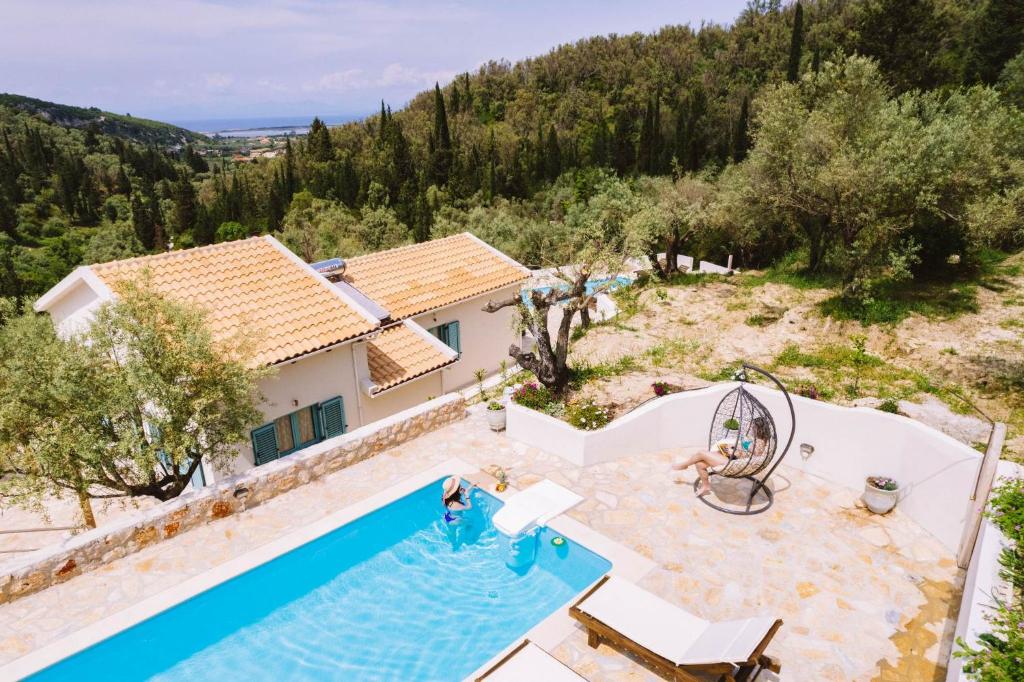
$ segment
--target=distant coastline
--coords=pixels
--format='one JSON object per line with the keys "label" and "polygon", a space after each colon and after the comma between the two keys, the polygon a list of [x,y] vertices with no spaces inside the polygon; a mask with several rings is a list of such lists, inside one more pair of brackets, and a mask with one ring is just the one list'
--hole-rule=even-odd
{"label": "distant coastline", "polygon": [[[210,136],[241,138],[260,137],[270,137],[306,134],[314,116],[289,116],[177,120],[173,124],[188,130]],[[324,115],[319,117],[329,126],[339,125],[363,118],[363,115]]]}

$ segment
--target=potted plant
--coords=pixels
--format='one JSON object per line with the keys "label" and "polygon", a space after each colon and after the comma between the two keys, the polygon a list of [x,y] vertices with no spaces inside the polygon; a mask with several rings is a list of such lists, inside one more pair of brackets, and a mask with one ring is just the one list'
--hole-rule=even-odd
{"label": "potted plant", "polygon": [[738,431],[740,427],[739,421],[735,418],[728,418],[723,424],[723,426],[726,431],[725,437],[730,440],[736,439],[738,436]]}
{"label": "potted plant", "polygon": [[505,429],[506,425],[506,411],[504,405],[494,399],[487,404],[487,417],[490,428],[494,431],[500,431]]}
{"label": "potted plant", "polygon": [[867,507],[876,514],[885,514],[892,510],[898,501],[899,491],[899,484],[892,478],[880,476],[870,476],[866,479],[863,499]]}

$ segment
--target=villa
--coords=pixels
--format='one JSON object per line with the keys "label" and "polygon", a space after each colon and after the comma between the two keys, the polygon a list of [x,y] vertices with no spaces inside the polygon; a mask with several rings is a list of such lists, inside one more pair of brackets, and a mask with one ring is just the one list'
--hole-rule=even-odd
{"label": "villa", "polygon": [[49,313],[61,334],[69,335],[83,330],[98,306],[113,297],[112,289],[118,282],[147,272],[155,289],[176,300],[193,303],[207,311],[211,331],[220,339],[243,337],[255,342],[256,360],[277,370],[260,385],[265,423],[252,430],[251,443],[241,446],[233,470],[213,471],[205,461],[200,485],[268,462],[471,384],[478,369],[493,374],[507,355],[508,345],[519,340],[513,329],[511,308],[491,314],[481,310],[489,297],[512,297],[530,273],[526,268],[468,233],[314,266],[306,264],[271,235],[114,262],[80,266],[37,301],[35,310]]}
{"label": "villa", "polygon": [[[1012,594],[997,560],[1007,540],[983,513],[996,476],[1021,476],[1021,467],[999,459],[1006,425],[993,424],[985,453],[909,417],[792,395],[767,371],[745,364],[733,379],[650,399],[599,428],[583,430],[529,405],[507,401],[505,431],[490,429],[487,405],[454,390],[473,382],[476,368],[493,370],[516,335],[510,318],[481,311],[488,298],[518,295],[528,271],[477,239],[465,234],[342,261],[305,264],[270,236],[80,268],[36,303],[65,335],[79,331],[120,280],[147,271],[159,290],[206,307],[214,333],[226,340],[243,333],[257,341],[257,362],[278,368],[263,384],[265,424],[256,427],[233,472],[217,472],[180,496],[26,554],[0,571],[0,679],[64,680],[103,677],[115,666],[132,679],[637,680],[968,680],[954,642],[978,643],[994,601]],[[697,473],[672,468],[683,451],[721,447],[723,435],[745,452],[712,471],[710,494],[699,494]],[[879,510],[864,481],[877,475],[898,481]]]}

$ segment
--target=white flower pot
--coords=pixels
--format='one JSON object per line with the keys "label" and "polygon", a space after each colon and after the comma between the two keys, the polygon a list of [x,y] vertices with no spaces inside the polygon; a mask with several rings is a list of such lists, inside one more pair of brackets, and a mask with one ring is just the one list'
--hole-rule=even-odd
{"label": "white flower pot", "polygon": [[486,409],[488,423],[492,431],[501,431],[505,429],[506,425],[506,409],[504,408],[497,410]]}
{"label": "white flower pot", "polygon": [[892,490],[882,490],[866,482],[865,484],[863,499],[869,510],[877,514],[885,514],[892,510],[897,504],[900,489]]}

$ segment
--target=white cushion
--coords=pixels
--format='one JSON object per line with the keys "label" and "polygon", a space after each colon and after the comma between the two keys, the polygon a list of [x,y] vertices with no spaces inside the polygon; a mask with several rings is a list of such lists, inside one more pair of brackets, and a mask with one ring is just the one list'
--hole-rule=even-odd
{"label": "white cushion", "polygon": [[499,682],[522,682],[526,681],[541,682],[578,682],[585,679],[560,662],[538,646],[531,642],[496,669],[486,675],[485,680]]}
{"label": "white cushion", "polygon": [[700,618],[625,580],[613,576],[593,594],[578,605],[581,610],[645,648],[679,665],[694,665],[720,663],[741,663],[747,660],[775,622],[774,618],[762,617],[713,623]]}

